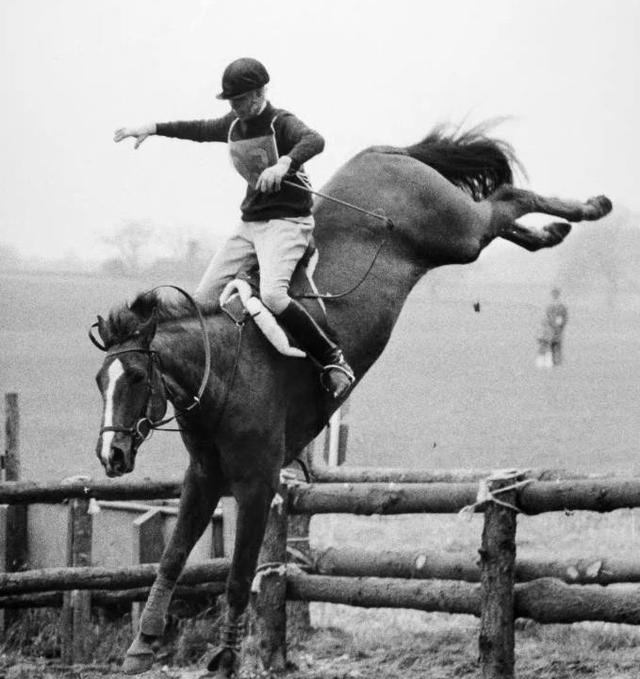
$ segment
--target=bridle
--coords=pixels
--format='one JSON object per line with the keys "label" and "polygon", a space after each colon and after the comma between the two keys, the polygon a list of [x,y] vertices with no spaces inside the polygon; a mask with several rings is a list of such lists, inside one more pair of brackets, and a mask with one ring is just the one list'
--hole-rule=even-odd
{"label": "bridle", "polygon": [[148,415],[153,389],[153,383],[154,367],[159,371],[160,380],[166,395],[171,392],[164,378],[161,365],[161,360],[157,351],[143,347],[134,347],[110,352],[93,334],[93,329],[99,325],[96,321],[89,330],[89,337],[92,343],[111,357],[134,352],[148,355],[146,391],[146,398],[138,416],[131,427],[127,427],[114,425],[104,426],[100,429],[100,437],[104,433],[109,431],[123,433],[130,436],[136,447],[149,438],[153,431],[169,423],[200,405],[202,396],[209,381],[211,365],[211,353],[208,335],[203,315],[195,301],[185,290],[173,285],[162,285],[153,288],[151,292],[164,287],[174,289],[183,294],[196,311],[202,333],[205,356],[205,365],[200,385],[197,394],[193,396],[190,404],[179,410],[175,410],[173,416],[155,421],[151,420]]}

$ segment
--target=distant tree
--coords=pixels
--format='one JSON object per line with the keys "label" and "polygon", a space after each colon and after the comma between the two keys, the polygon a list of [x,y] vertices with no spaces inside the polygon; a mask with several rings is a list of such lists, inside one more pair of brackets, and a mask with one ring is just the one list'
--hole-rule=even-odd
{"label": "distant tree", "polygon": [[118,258],[111,258],[106,260],[101,264],[100,268],[100,272],[104,275],[111,277],[121,277],[127,275],[127,273],[124,268],[123,262]]}
{"label": "distant tree", "polygon": [[149,223],[142,221],[127,221],[112,234],[103,237],[104,242],[114,248],[116,252],[115,259],[120,261],[122,265],[122,272],[126,275],[137,274],[142,267],[142,254],[143,250],[148,244],[154,233],[154,229]]}

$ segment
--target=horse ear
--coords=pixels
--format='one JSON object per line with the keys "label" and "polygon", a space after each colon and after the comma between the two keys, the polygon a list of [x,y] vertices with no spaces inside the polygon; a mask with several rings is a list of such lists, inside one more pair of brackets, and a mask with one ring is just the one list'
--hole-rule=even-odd
{"label": "horse ear", "polygon": [[155,335],[157,325],[158,311],[155,307],[149,318],[140,324],[134,334],[138,337],[144,345],[149,346]]}
{"label": "horse ear", "polygon": [[98,333],[105,347],[109,345],[110,335],[108,328],[108,324],[102,316],[98,315],[97,318],[97,325]]}

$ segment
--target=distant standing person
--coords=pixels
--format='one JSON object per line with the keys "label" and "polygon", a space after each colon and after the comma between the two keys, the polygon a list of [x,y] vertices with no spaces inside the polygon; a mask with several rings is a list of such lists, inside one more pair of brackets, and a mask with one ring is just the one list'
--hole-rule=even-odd
{"label": "distant standing person", "polygon": [[562,364],[562,340],[564,330],[568,321],[568,311],[566,305],[559,300],[561,294],[559,288],[553,288],[551,292],[552,300],[550,304],[546,307],[542,323],[542,332],[539,340],[539,354],[537,363],[539,367],[554,367]]}

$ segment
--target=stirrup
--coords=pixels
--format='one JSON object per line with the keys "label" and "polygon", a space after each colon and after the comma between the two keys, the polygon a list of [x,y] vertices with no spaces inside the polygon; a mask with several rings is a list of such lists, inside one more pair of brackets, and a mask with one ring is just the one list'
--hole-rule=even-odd
{"label": "stirrup", "polygon": [[324,366],[320,376],[320,380],[323,388],[335,398],[340,398],[347,393],[355,381],[355,376],[353,371],[342,355],[340,355],[335,363],[331,363]]}

